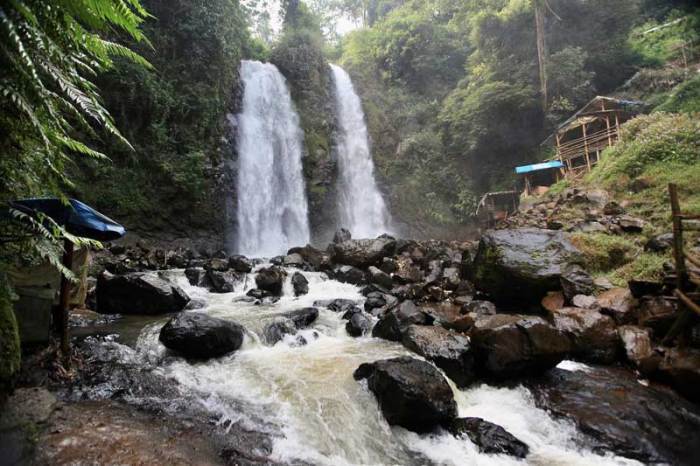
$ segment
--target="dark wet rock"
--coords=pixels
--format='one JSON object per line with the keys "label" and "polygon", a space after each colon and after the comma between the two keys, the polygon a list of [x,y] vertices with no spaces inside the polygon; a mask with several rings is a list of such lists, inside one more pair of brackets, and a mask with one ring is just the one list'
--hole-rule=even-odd
{"label": "dark wet rock", "polygon": [[616,222],[624,232],[629,233],[641,233],[646,223],[641,219],[637,218],[627,215],[621,215]]}
{"label": "dark wet rock", "polygon": [[257,274],[255,280],[258,288],[267,291],[276,296],[280,296],[282,293],[283,285],[286,274],[282,269],[272,266],[274,267],[264,268],[260,269]]}
{"label": "dark wet rock", "polygon": [[376,239],[346,240],[340,243],[332,243],[329,247],[329,251],[333,263],[349,265],[362,268],[380,264],[383,258],[392,256],[395,250],[396,240],[385,238],[378,238]]}
{"label": "dark wet rock", "polygon": [[340,243],[351,240],[351,232],[344,228],[340,228],[339,230],[335,232],[333,239],[333,243]]}
{"label": "dark wet rock", "polygon": [[207,270],[207,280],[210,285],[209,290],[215,293],[229,293],[234,291],[235,285],[240,278],[235,271],[225,271],[225,272],[214,270]]}
{"label": "dark wet rock", "polygon": [[244,256],[240,255],[236,255],[229,257],[228,262],[229,268],[237,272],[242,273],[248,273],[252,271],[253,267],[253,263],[249,259]]}
{"label": "dark wet rock", "polygon": [[427,275],[425,278],[425,282],[427,285],[436,284],[439,282],[442,277],[443,273],[443,266],[441,261],[437,260],[433,260],[428,263],[427,270]]}
{"label": "dark wet rock", "polygon": [[663,283],[655,281],[633,279],[628,281],[628,286],[631,293],[634,298],[641,298],[647,296],[657,296],[662,294],[663,288]]}
{"label": "dark wet rock", "polygon": [[372,326],[372,322],[370,317],[368,315],[357,308],[358,312],[354,312],[350,315],[345,327],[347,332],[350,336],[357,337],[367,334],[370,330]]}
{"label": "dark wet rock", "polygon": [[212,317],[201,313],[180,313],[169,320],[161,330],[159,337],[160,342],[168,348],[188,358],[204,359],[222,356],[240,348],[243,342],[245,330],[242,326],[234,322]]}
{"label": "dark wet rock", "polygon": [[207,261],[204,265],[204,269],[208,271],[219,271],[221,272],[229,270],[229,263],[227,259],[223,258],[212,258]]}
{"label": "dark wet rock", "polygon": [[187,310],[194,310],[203,308],[207,306],[207,301],[203,299],[199,299],[195,298],[196,299],[191,299],[185,307],[184,309]]}
{"label": "dark wet rock", "polygon": [[648,251],[660,253],[665,252],[671,249],[673,244],[673,233],[666,233],[659,235],[655,236],[647,241],[644,247],[645,251]]}
{"label": "dark wet rock", "polygon": [[474,358],[470,345],[468,337],[458,334],[437,326],[424,326],[410,325],[403,334],[402,341],[404,346],[431,361],[460,387],[465,387],[472,383],[476,378],[474,366]]}
{"label": "dark wet rock", "polygon": [[184,309],[190,299],[186,293],[178,286],[153,274],[136,272],[124,275],[112,275],[105,271],[97,280],[97,311],[104,314],[158,314],[179,312]]}
{"label": "dark wet rock", "polygon": [[343,314],[341,318],[345,320],[349,320],[354,314],[364,312],[360,308],[356,306],[351,306],[353,307],[348,308]]}
{"label": "dark wet rock", "polygon": [[421,282],[423,279],[423,274],[421,270],[418,266],[414,265],[413,260],[409,257],[403,256],[396,259],[397,269],[393,276],[398,282],[404,284]]}
{"label": "dark wet rock", "polygon": [[497,312],[496,306],[492,302],[483,300],[473,300],[463,306],[462,305],[461,314],[474,314],[477,316],[482,316],[495,315]]}
{"label": "dark wet rock", "polygon": [[372,336],[392,341],[401,341],[403,333],[410,325],[432,325],[434,318],[425,312],[421,310],[411,301],[403,301],[398,308],[389,312],[383,317],[379,321],[373,329]]}
{"label": "dark wet rock", "polygon": [[206,276],[206,272],[203,268],[199,267],[193,267],[185,269],[185,275],[190,285],[194,286],[207,288],[209,284],[208,284]]}
{"label": "dark wet rock", "polygon": [[427,295],[424,287],[420,284],[415,283],[411,284],[397,286],[391,289],[391,294],[400,300],[419,300],[423,298]]}
{"label": "dark wet rock", "polygon": [[569,264],[562,268],[560,280],[561,286],[564,296],[568,302],[571,302],[574,296],[579,295],[590,295],[594,293],[596,288],[592,278],[579,264]]}
{"label": "dark wet rock", "polygon": [[625,324],[632,323],[637,321],[637,302],[628,288],[613,288],[598,295],[597,302],[601,312],[612,317],[617,324]]}
{"label": "dark wet rock", "polygon": [[592,438],[594,449],[599,452],[612,451],[619,455],[650,463],[687,464],[698,464],[698,451],[689,445],[700,445],[700,408],[663,387],[641,385],[630,371],[612,367],[594,367],[588,371],[570,371],[555,369],[528,384],[534,394],[538,405],[557,415],[570,419],[586,434]]}
{"label": "dark wet rock", "polygon": [[614,201],[610,201],[604,206],[603,213],[610,216],[621,215],[625,213],[624,208],[618,203]]}
{"label": "dark wet rock", "polygon": [[[331,311],[339,313],[343,313],[357,306],[357,302],[353,300],[347,299],[337,299],[328,301],[325,305]],[[314,303],[314,306],[321,305],[319,306],[324,306],[324,303]]]}
{"label": "dark wet rock", "polygon": [[368,388],[374,393],[384,416],[389,424],[402,426],[410,430],[421,432],[429,431],[439,425],[447,423],[457,416],[457,407],[451,388],[440,372],[429,363],[408,356],[362,364],[354,373],[354,378],[358,380],[367,379]]}
{"label": "dark wet rock", "polygon": [[378,292],[384,294],[390,294],[390,290],[375,284],[371,283],[362,288],[360,292],[365,297],[374,292]]}
{"label": "dark wet rock", "polygon": [[368,278],[370,282],[380,286],[384,288],[391,289],[393,285],[393,281],[390,275],[389,275],[378,268],[371,265],[368,269]]}
{"label": "dark wet rock", "polygon": [[269,292],[265,290],[257,289],[250,289],[246,294],[247,296],[260,300],[274,296]]}
{"label": "dark wet rock", "polygon": [[366,282],[365,275],[363,271],[356,267],[348,265],[343,265],[337,267],[333,269],[333,277],[337,280],[341,282],[356,285],[361,285]]}
{"label": "dark wet rock", "polygon": [[685,348],[672,348],[665,351],[664,356],[655,373],[654,378],[669,384],[685,397],[697,403],[700,403],[700,350]]}
{"label": "dark wet rock", "polygon": [[443,270],[443,274],[442,278],[444,285],[445,289],[453,291],[457,289],[460,285],[461,281],[459,271],[456,267],[448,267]]}
{"label": "dark wet rock", "polygon": [[658,362],[653,361],[655,360],[651,339],[651,329],[628,325],[618,327],[618,333],[627,359],[637,367],[642,374],[647,374],[658,366]]}
{"label": "dark wet rock", "polygon": [[559,289],[562,270],[567,264],[580,262],[580,254],[564,236],[561,232],[530,228],[507,230],[489,230],[482,236],[473,265],[473,281],[477,287],[491,296],[494,300],[516,304],[538,303],[547,292]]}
{"label": "dark wet rock", "polygon": [[302,328],[310,326],[319,316],[319,310],[313,306],[305,308],[288,312],[282,314],[282,317],[289,319],[295,324],[296,328]]}
{"label": "dark wet rock", "polygon": [[380,308],[385,307],[387,303],[386,297],[389,296],[379,292],[373,292],[368,294],[366,300],[364,304],[364,309],[369,312],[376,308]]}
{"label": "dark wet rock", "polygon": [[299,296],[307,294],[309,291],[309,285],[308,281],[304,276],[304,275],[299,272],[295,272],[293,275],[291,280],[295,296]]}
{"label": "dark wet rock", "polygon": [[614,321],[608,316],[602,314],[598,311],[593,309],[586,309],[567,307],[551,313],[553,325],[560,331],[569,337],[572,343],[571,354],[576,358],[588,362],[607,364],[614,362],[618,356],[620,348],[620,342]]}
{"label": "dark wet rock", "polygon": [[568,337],[540,317],[498,314],[491,316],[484,316],[475,321],[471,334],[472,345],[475,351],[477,369],[485,375],[500,380],[547,371],[562,361],[572,346]]}
{"label": "dark wet rock", "polygon": [[301,256],[305,262],[311,266],[315,270],[325,270],[329,268],[330,264],[330,259],[327,254],[309,245],[302,247],[296,247],[292,248],[288,251],[288,255],[297,254]]}
{"label": "dark wet rock", "polygon": [[295,335],[297,332],[297,327],[291,319],[287,318],[278,318],[264,327],[263,332],[263,336],[266,343],[270,345],[274,345],[278,342],[282,340],[288,335]]}
{"label": "dark wet rock", "polygon": [[497,425],[479,418],[472,417],[468,418],[461,418],[455,419],[445,426],[449,432],[458,437],[467,438],[476,445],[482,453],[491,454],[504,454],[518,458],[525,458],[529,453],[529,449],[527,445],[508,432],[503,428]]}
{"label": "dark wet rock", "polygon": [[646,296],[640,300],[638,312],[638,321],[641,326],[649,327],[653,329],[657,334],[662,335],[668,330],[675,320],[677,316],[677,303],[665,297],[658,296]]}
{"label": "dark wet rock", "polygon": [[383,272],[387,274],[391,274],[395,272],[396,271],[398,267],[395,259],[387,257],[383,258],[381,263],[379,267]]}
{"label": "dark wet rock", "polygon": [[300,268],[304,266],[304,259],[300,254],[296,253],[292,253],[284,257],[282,262],[283,266]]}

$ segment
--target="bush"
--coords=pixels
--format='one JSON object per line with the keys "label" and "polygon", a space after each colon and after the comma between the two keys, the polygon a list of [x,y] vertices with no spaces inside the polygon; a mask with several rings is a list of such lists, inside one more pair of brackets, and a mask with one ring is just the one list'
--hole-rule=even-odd
{"label": "bush", "polygon": [[665,112],[700,113],[700,76],[697,76],[679,85],[679,86],[672,91],[670,95],[663,104],[659,105],[655,110]]}

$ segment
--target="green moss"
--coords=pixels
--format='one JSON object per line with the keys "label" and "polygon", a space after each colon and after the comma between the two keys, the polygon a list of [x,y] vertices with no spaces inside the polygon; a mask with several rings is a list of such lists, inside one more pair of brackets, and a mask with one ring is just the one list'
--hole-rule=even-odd
{"label": "green moss", "polygon": [[670,112],[682,112],[687,113],[700,112],[700,75],[695,77],[681,84],[675,88],[665,100],[665,101],[656,107],[655,111]]}
{"label": "green moss", "polygon": [[571,243],[581,251],[586,268],[593,273],[608,272],[625,265],[634,260],[635,255],[641,251],[641,247],[635,243],[634,239],[624,236],[619,236],[602,233],[575,233],[570,236]]}
{"label": "green moss", "polygon": [[10,293],[9,287],[2,275],[0,275],[0,394],[12,385],[13,379],[20,367],[21,357],[20,342],[17,323],[14,313]]}
{"label": "green moss", "polygon": [[637,280],[658,281],[663,278],[663,264],[671,259],[669,254],[642,253],[627,264],[617,269],[607,276],[613,284],[620,286],[624,286],[631,280]]}

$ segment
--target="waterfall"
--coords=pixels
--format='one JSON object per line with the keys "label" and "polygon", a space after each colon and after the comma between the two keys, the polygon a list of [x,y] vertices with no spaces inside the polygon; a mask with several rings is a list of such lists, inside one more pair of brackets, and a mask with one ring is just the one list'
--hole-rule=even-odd
{"label": "waterfall", "polygon": [[244,86],[242,112],[235,117],[238,126],[237,209],[237,219],[236,252],[250,256],[269,257],[284,253],[292,246],[305,245],[309,240],[308,209],[302,167],[302,133],[299,126],[299,120],[284,78],[274,65],[251,61],[241,61],[241,76]]}
{"label": "waterfall", "polygon": [[374,166],[369,147],[368,134],[360,99],[354,89],[349,75],[341,68],[335,65],[331,65],[334,81],[339,126],[336,144],[337,144],[339,172],[339,214],[341,226],[349,229],[354,237],[369,238],[391,231],[389,214],[384,201],[374,178]]}

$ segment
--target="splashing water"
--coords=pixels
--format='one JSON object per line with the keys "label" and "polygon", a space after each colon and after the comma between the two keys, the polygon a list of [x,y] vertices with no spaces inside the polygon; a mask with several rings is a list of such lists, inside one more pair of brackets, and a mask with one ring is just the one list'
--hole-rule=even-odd
{"label": "splashing water", "polygon": [[259,257],[269,257],[286,252],[292,246],[308,244],[309,238],[308,209],[302,167],[302,133],[299,126],[299,118],[296,112],[284,78],[274,65],[253,61],[241,61],[241,77],[244,84],[243,111],[235,117],[239,127],[238,148],[237,211],[238,226],[235,249],[238,253]]}
{"label": "splashing water", "polygon": [[[289,269],[284,295],[277,303],[258,305],[243,301],[246,292],[254,286],[254,272],[238,284],[234,292],[226,294],[211,294],[206,290],[190,286],[181,271],[172,277],[189,295],[207,300],[209,307],[197,311],[238,322],[249,330],[241,349],[233,354],[205,362],[191,363],[178,357],[168,356],[157,338],[161,324],[147,327],[139,338],[137,352],[156,362],[158,371],[175,380],[184,388],[200,395],[200,404],[220,419],[218,423],[225,430],[236,422],[250,429],[264,429],[260,420],[277,429],[270,460],[293,464],[300,462],[323,465],[375,464],[508,465],[636,465],[640,463],[609,454],[600,455],[586,448],[583,437],[572,423],[552,418],[545,410],[537,408],[529,391],[523,387],[503,388],[479,385],[459,391],[451,382],[460,416],[477,416],[498,424],[529,445],[530,453],[524,461],[506,456],[482,454],[468,439],[459,439],[441,430],[428,434],[418,434],[387,424],[373,395],[351,376],[360,363],[404,355],[419,357],[397,343],[370,337],[352,338],[345,332],[345,322],[339,315],[321,306],[318,320],[301,333],[309,343],[299,347],[291,337],[271,346],[262,345],[260,336],[265,325],[284,312],[309,306],[319,300],[341,298],[357,300],[361,307],[363,298],[358,287],[330,280],[322,273],[302,272],[309,282],[309,294],[297,298],[293,296],[290,282],[293,269]],[[562,364],[569,370],[586,370],[582,365]]]}
{"label": "splashing water", "polygon": [[368,134],[361,102],[353,87],[350,77],[343,69],[335,65],[331,65],[334,81],[339,127],[337,138],[337,145],[339,169],[339,210],[341,226],[349,229],[354,236],[362,238],[371,238],[383,233],[391,233],[390,216],[374,178],[374,166],[369,147]]}

